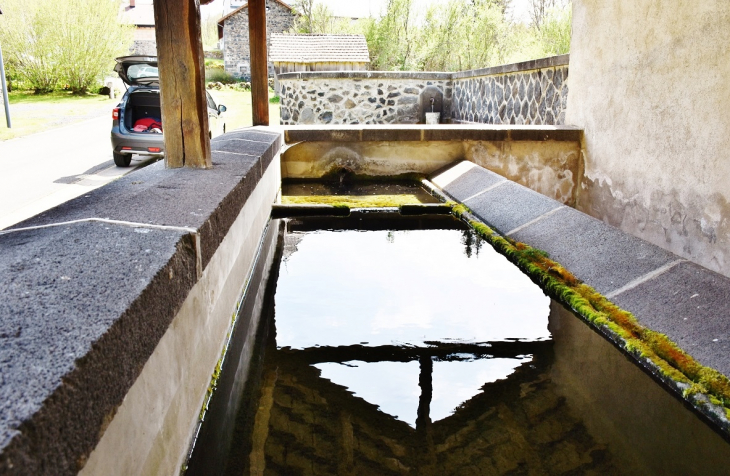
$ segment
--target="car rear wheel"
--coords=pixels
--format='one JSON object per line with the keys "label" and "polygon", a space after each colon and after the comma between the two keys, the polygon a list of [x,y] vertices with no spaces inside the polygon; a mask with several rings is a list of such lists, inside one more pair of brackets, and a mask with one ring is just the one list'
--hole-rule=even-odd
{"label": "car rear wheel", "polygon": [[116,165],[120,167],[127,167],[130,165],[131,161],[131,154],[121,154],[114,152],[113,153],[113,158]]}

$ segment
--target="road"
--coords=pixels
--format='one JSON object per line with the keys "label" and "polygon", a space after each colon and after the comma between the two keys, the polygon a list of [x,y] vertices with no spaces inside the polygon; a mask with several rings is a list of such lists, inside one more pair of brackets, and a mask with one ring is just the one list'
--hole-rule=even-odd
{"label": "road", "polygon": [[113,163],[110,140],[111,118],[110,114],[101,117],[35,134],[0,142],[0,229],[5,228],[59,204],[88,192],[128,173],[150,161],[134,160],[130,168],[120,168]]}

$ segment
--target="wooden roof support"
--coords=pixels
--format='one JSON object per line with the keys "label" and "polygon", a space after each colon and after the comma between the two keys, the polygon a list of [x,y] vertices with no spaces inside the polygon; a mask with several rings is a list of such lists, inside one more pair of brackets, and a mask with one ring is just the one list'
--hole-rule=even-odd
{"label": "wooden roof support", "polygon": [[268,92],[268,67],[266,33],[266,0],[249,0],[248,4],[249,22],[249,34],[251,77],[252,109],[253,115],[253,125],[269,125]]}
{"label": "wooden roof support", "polygon": [[170,168],[184,167],[205,168],[212,167],[204,77],[204,59],[201,35],[199,0],[154,0],[154,10],[160,84],[162,119],[164,127],[165,157],[166,166]]}

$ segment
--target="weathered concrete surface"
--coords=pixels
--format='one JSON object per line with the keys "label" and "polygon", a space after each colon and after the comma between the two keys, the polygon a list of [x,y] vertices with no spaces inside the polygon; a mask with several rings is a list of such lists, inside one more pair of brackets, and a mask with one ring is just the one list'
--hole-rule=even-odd
{"label": "weathered concrete surface", "polygon": [[538,126],[401,126],[381,127],[343,126],[329,129],[293,127],[285,129],[285,140],[292,145],[282,156],[283,178],[318,178],[330,173],[345,170],[360,174],[387,176],[402,174],[430,174],[458,160],[466,159],[568,205],[574,205],[583,168],[580,146],[581,130],[572,127]]}
{"label": "weathered concrete surface", "polygon": [[687,263],[676,255],[549,198],[543,196],[468,162],[462,162],[440,172],[431,179],[449,195],[464,202],[475,215],[502,234],[547,252],[551,258],[567,268],[579,278],[629,311],[645,326],[664,333],[704,365],[714,367],[729,376],[730,372],[730,322],[726,317],[730,309],[727,298],[730,293],[730,279],[696,265]]}
{"label": "weathered concrete surface", "polygon": [[579,142],[547,140],[543,142],[513,140],[502,142],[465,142],[466,153],[465,158],[500,175],[569,206],[575,206],[583,167]]}
{"label": "weathered concrete surface", "polygon": [[672,8],[663,8],[652,0],[601,2],[578,0],[573,2],[573,29],[570,64],[571,86],[566,122],[585,129],[585,178],[582,182],[578,208],[593,216],[722,274],[730,277],[730,161],[727,154],[730,149],[730,116],[722,112],[730,109],[730,51],[730,3],[719,1],[694,2],[686,0],[672,2]]}
{"label": "weathered concrete surface", "polygon": [[[234,272],[245,275],[269,215],[262,204],[274,202],[279,180],[278,151],[280,136],[264,129],[235,132],[236,140],[269,143],[262,156],[214,152],[215,169],[203,171],[164,170],[160,162],[21,224],[27,228],[0,232],[1,293],[3,358],[0,362],[0,393],[6,397],[0,409],[1,440],[0,472],[23,474],[74,474],[83,466],[96,443],[123,419],[126,407],[142,401],[134,420],[137,425],[113,446],[114,467],[131,468],[131,472],[176,472],[182,462],[197,415],[230,322],[230,316],[241,288],[226,279]],[[256,214],[240,212],[257,195]],[[255,187],[267,173],[269,190]],[[122,448],[143,449],[132,458]],[[131,397],[133,388],[143,388]],[[239,152],[247,152],[243,142]],[[232,138],[222,137],[216,144]]]}
{"label": "weathered concrete surface", "polygon": [[327,143],[321,142],[304,142],[290,147],[282,156],[282,178],[299,179],[317,179],[329,174],[336,174],[342,171],[357,174],[376,176],[391,176],[414,173],[427,174],[463,157],[463,146],[456,142],[384,142]]}

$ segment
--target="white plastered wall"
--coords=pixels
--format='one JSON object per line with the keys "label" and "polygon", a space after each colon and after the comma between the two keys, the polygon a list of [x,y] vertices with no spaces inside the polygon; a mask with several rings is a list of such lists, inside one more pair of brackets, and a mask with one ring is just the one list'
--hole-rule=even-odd
{"label": "white plastered wall", "polygon": [[566,123],[584,128],[585,175],[579,193],[578,208],[600,219],[730,277],[730,91],[730,2],[723,0],[573,0],[573,31],[570,62],[571,89],[568,98]]}

